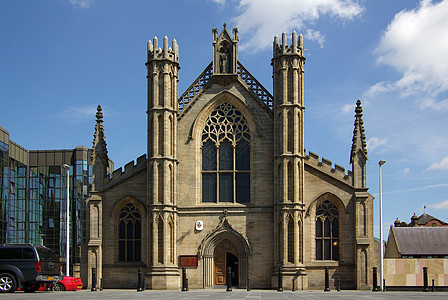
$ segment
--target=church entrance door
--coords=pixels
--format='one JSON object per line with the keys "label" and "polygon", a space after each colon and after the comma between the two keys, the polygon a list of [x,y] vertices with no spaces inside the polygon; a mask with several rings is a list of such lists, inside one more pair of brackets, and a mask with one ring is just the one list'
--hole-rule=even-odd
{"label": "church entrance door", "polygon": [[216,246],[214,253],[214,285],[226,285],[226,272],[228,267],[232,268],[231,269],[231,283],[234,287],[239,284],[239,269],[238,267],[239,263],[238,252],[234,244],[228,240],[224,240]]}

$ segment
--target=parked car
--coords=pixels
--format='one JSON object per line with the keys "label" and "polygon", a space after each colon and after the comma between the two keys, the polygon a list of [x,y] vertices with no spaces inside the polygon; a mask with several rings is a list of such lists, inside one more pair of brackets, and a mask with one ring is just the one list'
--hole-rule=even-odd
{"label": "parked car", "polygon": [[53,290],[56,291],[74,291],[81,290],[83,286],[81,279],[77,277],[63,276],[62,280],[60,280],[57,282],[53,283]]}
{"label": "parked car", "polygon": [[43,246],[35,246],[31,244],[2,244],[0,247],[0,293],[14,292],[19,287],[25,292],[35,292],[44,284],[50,284],[54,282],[58,282],[60,278],[61,265],[58,258],[52,250]]}

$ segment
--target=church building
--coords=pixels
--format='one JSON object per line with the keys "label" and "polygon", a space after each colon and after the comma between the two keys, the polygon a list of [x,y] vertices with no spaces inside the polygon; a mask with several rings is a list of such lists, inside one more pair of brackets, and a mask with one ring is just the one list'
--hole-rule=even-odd
{"label": "church building", "polygon": [[147,153],[110,174],[107,170],[109,160],[104,133],[102,110],[98,105],[92,153],[92,193],[87,202],[87,240],[82,263],[83,281],[92,286],[91,268],[97,268],[97,287],[101,279],[104,288],[135,288],[137,284],[137,268],[142,267],[147,289],[181,289],[182,267],[186,269],[189,288],[212,288],[227,283],[226,270],[231,267],[231,285],[246,289],[249,279],[251,288],[276,289],[278,284],[278,275],[282,274],[284,289],[291,289],[294,281],[295,289],[324,289],[325,267],[329,269],[330,287],[340,286],[345,289],[371,289],[372,267],[376,266],[378,252],[373,237],[373,197],[366,186],[367,149],[360,100],[356,104],[353,137],[350,154],[351,172],[304,148],[304,53],[303,38],[294,32],[288,44],[286,32],[274,38],[272,62],[273,94],[263,87],[238,59],[238,30],[227,31],[225,24],[221,34],[216,28],[212,30],[212,61],[183,94],[178,96],[179,47],[175,39],[169,47],[168,37],[164,38],[160,46],[157,38],[147,43]]}

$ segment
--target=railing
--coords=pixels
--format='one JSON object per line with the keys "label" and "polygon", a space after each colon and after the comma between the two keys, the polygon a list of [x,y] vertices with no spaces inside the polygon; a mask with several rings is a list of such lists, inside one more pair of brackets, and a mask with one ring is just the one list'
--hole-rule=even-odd
{"label": "railing", "polygon": [[256,95],[261,100],[272,110],[273,108],[273,97],[249,72],[238,60],[238,73],[239,77],[243,80]]}
{"label": "railing", "polygon": [[182,95],[178,100],[179,108],[179,112],[181,112],[189,103],[203,88],[207,82],[211,79],[213,71],[212,68],[212,63],[210,63],[206,68],[199,76]]}
{"label": "railing", "polygon": [[[179,112],[186,108],[190,102],[204,87],[208,83],[212,77],[213,73],[213,67],[211,62],[206,68],[199,76],[181,96],[178,100],[179,108]],[[266,104],[268,108],[272,110],[273,106],[273,97],[249,72],[239,61],[237,71],[238,75],[248,86],[252,90],[261,101]]]}

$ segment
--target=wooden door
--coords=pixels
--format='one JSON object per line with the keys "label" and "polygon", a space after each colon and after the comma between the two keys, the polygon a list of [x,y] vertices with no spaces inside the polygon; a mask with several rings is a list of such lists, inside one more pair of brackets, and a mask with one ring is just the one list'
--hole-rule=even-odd
{"label": "wooden door", "polygon": [[214,259],[215,268],[214,273],[214,284],[217,285],[225,285],[226,283],[226,253],[224,252],[220,252],[215,254]]}

